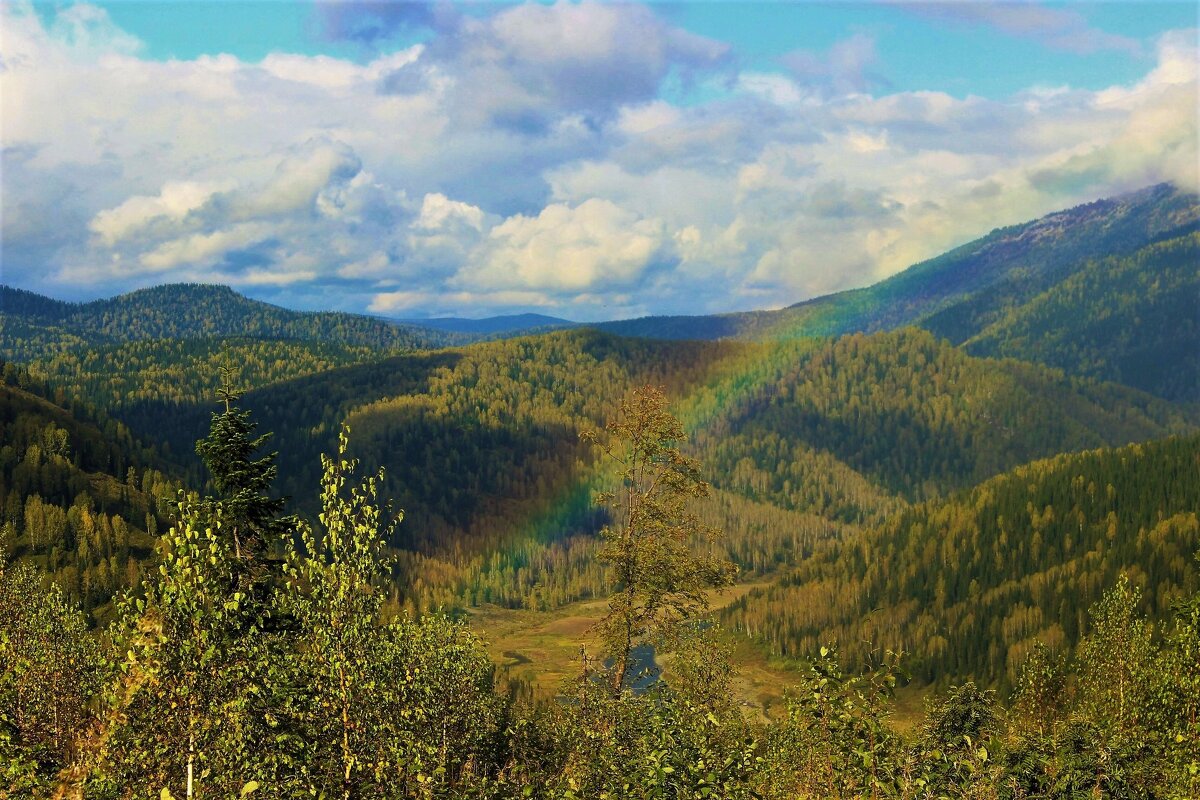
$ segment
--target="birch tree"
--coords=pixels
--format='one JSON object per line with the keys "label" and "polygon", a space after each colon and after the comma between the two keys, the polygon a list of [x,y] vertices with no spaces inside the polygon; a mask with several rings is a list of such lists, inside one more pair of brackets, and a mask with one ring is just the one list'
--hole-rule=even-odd
{"label": "birch tree", "polygon": [[708,611],[707,590],[731,583],[735,569],[728,561],[701,553],[704,544],[718,536],[717,530],[704,525],[687,507],[688,501],[708,496],[711,487],[701,478],[699,463],[678,449],[686,435],[681,423],[669,412],[667,396],[657,387],[643,386],[622,399],[617,417],[602,432],[584,431],[580,438],[595,443],[619,470],[621,489],[599,495],[597,502],[612,509],[613,522],[601,531],[600,560],[608,566],[612,591],[606,615],[597,628],[611,666],[608,677],[613,691],[619,693],[629,681],[633,650],[641,643],[669,646],[680,625]]}

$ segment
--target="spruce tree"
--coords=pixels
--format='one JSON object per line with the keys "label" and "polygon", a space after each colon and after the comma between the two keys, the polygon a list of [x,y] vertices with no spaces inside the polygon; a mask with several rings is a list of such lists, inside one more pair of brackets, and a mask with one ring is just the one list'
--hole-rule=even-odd
{"label": "spruce tree", "polygon": [[209,435],[196,443],[196,451],[212,475],[212,485],[223,508],[223,516],[228,522],[223,534],[229,537],[234,558],[242,564],[241,572],[258,573],[273,544],[288,527],[288,520],[279,517],[287,500],[270,496],[270,487],[277,475],[277,451],[254,458],[271,437],[270,433],[254,436],[257,425],[250,418],[250,412],[237,406],[240,395],[232,387],[230,371],[223,369],[218,398],[224,405],[224,411],[213,413]]}

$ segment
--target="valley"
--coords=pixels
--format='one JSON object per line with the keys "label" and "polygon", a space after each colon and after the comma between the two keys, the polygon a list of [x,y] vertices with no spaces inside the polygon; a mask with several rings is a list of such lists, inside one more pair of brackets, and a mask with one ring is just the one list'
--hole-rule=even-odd
{"label": "valley", "polygon": [[[394,602],[411,610],[464,610],[480,604],[549,610],[603,594],[590,541],[605,519],[590,500],[610,476],[578,438],[581,431],[602,426],[620,396],[639,384],[663,386],[690,435],[686,451],[702,463],[716,494],[698,508],[704,521],[728,532],[722,547],[748,581],[793,579],[831,547],[876,536],[879,526],[1040,458],[1185,434],[1200,425],[1195,385],[1200,333],[1185,311],[1197,294],[1195,197],[1158,187],[1000,231],[864,290],[748,317],[692,319],[699,340],[678,340],[677,322],[653,318],[445,347],[464,331],[435,331],[345,315],[297,314],[209,287],[164,287],[79,307],[6,289],[0,353],[45,386],[46,410],[11,409],[29,424],[51,424],[65,398],[122,433],[122,450],[142,448],[135,468],[169,476],[132,484],[163,498],[180,484],[203,489],[205,477],[191,446],[206,433],[215,391],[224,378],[245,391],[244,404],[281,456],[278,489],[308,516],[321,452],[330,452],[342,422],[351,426],[353,452],[370,468],[386,468],[383,492],[405,511],[397,533]],[[80,581],[95,565],[71,555],[77,538],[27,545],[22,504],[32,490],[10,483],[7,522],[18,549],[67,581],[69,595],[93,607]],[[136,558],[122,554],[98,598],[137,580]],[[1007,659],[1000,653],[962,673],[996,678]],[[86,457],[78,467],[109,470],[122,483],[123,464],[92,464]],[[145,512],[127,511],[124,522],[145,533]],[[1132,389],[1114,382],[1140,364]],[[558,324],[533,318],[508,321],[519,334],[524,324]],[[74,499],[59,491],[53,501],[66,512]],[[627,340],[610,330],[660,337]],[[503,319],[482,332],[503,333]]]}
{"label": "valley", "polygon": [[891,726],[907,732],[919,728],[921,699],[970,680],[1008,695],[1020,687],[1023,665],[1043,647],[1065,659],[1091,632],[1088,613],[1124,575],[1140,590],[1135,610],[1162,624],[1200,587],[1200,426],[1198,199],[1164,186],[1007,228],[867,288],[772,311],[714,317],[654,318],[580,326],[549,318],[432,322],[429,328],[346,314],[302,314],[259,303],[221,287],[167,286],[74,306],[6,287],[0,322],[0,478],[0,547],[15,564],[32,566],[99,630],[120,617],[119,596],[141,586],[167,552],[159,536],[177,521],[173,503],[181,494],[214,491],[194,444],[208,433],[222,388],[234,390],[279,464],[273,490],[301,520],[319,519],[322,455],[336,450],[342,425],[349,425],[349,452],[368,474],[384,470],[377,488],[401,518],[386,544],[389,566],[377,584],[385,620],[448,614],[480,633],[499,678],[517,695],[543,699],[560,693],[579,668],[579,650],[606,612],[612,578],[599,558],[598,533],[615,519],[594,500],[619,482],[619,473],[580,434],[602,429],[624,397],[639,386],[661,387],[688,436],[680,445],[713,491],[689,503],[696,522],[723,532],[704,552],[736,564],[736,584],[709,594],[718,640],[734,666],[729,691],[743,714],[761,721],[785,718],[789,693],[821,647],[835,647],[839,665],[852,673],[876,663],[883,651],[902,653],[911,682]]}
{"label": "valley", "polygon": [[1198,800],[1200,788],[1200,4],[1176,1],[656,2],[641,0],[0,0],[0,800]]}

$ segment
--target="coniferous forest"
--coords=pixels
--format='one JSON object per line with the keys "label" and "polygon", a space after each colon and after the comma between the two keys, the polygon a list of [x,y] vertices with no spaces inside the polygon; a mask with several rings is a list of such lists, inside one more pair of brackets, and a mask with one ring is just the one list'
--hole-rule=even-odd
{"label": "coniferous forest", "polygon": [[1004,229],[875,285],[774,312],[704,318],[667,317],[480,337],[343,314],[302,314],[250,300],[224,288],[177,284],[79,305],[4,288],[0,340],[0,797],[627,798],[1192,798],[1200,796],[1200,414],[1195,195],[1158,187]]}

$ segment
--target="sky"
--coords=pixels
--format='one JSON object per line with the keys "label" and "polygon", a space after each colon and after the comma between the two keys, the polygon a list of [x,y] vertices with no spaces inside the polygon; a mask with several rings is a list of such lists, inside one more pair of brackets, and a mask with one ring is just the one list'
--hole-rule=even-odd
{"label": "sky", "polygon": [[0,282],[64,299],[87,300],[169,282],[223,283],[253,297],[297,309],[335,309],[406,318],[539,312],[581,321],[770,308],[872,283],[1003,225],[1165,181],[1195,192],[1200,184],[1197,3],[1004,3],[715,2],[638,3],[130,2],[32,4],[2,0],[0,15]]}

